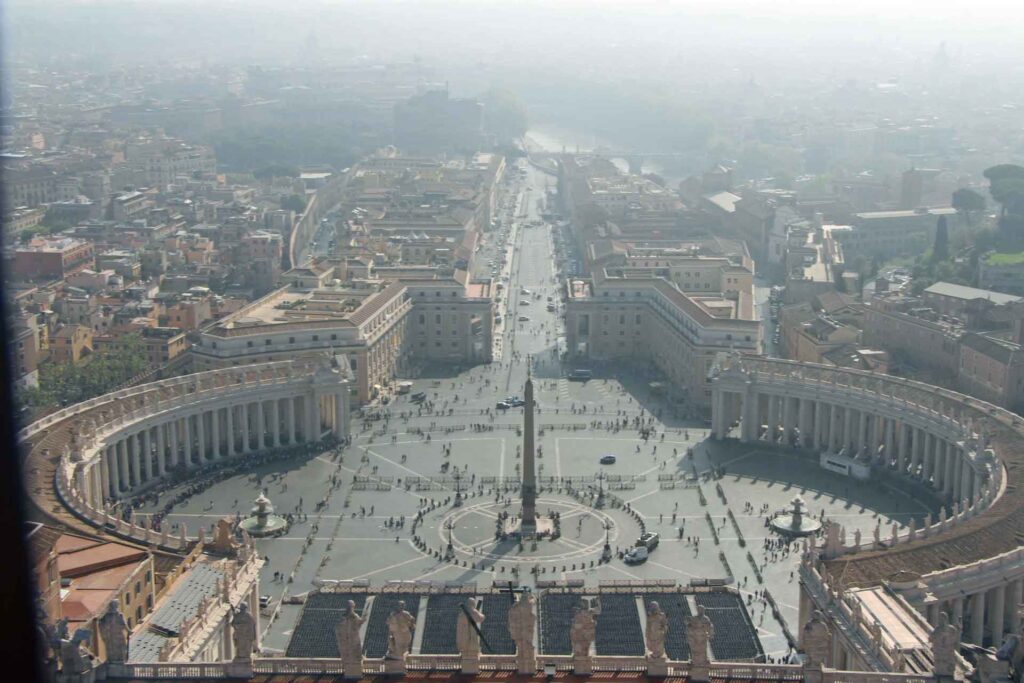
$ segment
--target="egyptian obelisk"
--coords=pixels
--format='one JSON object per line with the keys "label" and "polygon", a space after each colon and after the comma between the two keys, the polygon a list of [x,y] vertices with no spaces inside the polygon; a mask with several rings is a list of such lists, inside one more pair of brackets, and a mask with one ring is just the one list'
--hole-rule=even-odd
{"label": "egyptian obelisk", "polygon": [[521,488],[522,506],[520,530],[521,534],[531,534],[536,532],[537,525],[536,518],[536,497],[537,493],[535,467],[534,405],[534,392],[532,380],[528,364],[528,374],[524,390],[525,410],[524,418],[522,483]]}

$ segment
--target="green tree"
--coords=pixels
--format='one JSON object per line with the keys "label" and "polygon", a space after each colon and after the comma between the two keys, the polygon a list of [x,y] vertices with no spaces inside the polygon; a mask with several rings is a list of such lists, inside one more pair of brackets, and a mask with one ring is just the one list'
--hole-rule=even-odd
{"label": "green tree", "polygon": [[972,214],[985,210],[986,204],[984,196],[977,192],[969,188],[960,188],[953,192],[951,204],[958,212],[964,215],[969,225],[972,224]]}
{"label": "green tree", "polygon": [[943,215],[938,218],[936,229],[935,238],[932,251],[932,259],[936,262],[943,262],[949,260],[949,236],[946,216]]}
{"label": "green tree", "polygon": [[132,334],[124,336],[117,347],[104,352],[96,353],[81,364],[65,364],[47,363],[40,368],[39,387],[20,392],[20,399],[25,405],[35,408],[54,406],[64,406],[79,402],[110,392],[145,370],[148,366],[146,350],[139,334]]}
{"label": "green tree", "polygon": [[1001,164],[986,169],[982,174],[990,181],[990,193],[995,201],[1000,204],[1000,219],[1004,218],[1014,208],[1019,204],[1024,196],[1024,167],[1012,164]]}
{"label": "green tree", "polygon": [[304,197],[296,194],[290,194],[292,195],[282,196],[280,204],[282,209],[293,211],[297,213],[302,213],[306,207],[306,201]]}

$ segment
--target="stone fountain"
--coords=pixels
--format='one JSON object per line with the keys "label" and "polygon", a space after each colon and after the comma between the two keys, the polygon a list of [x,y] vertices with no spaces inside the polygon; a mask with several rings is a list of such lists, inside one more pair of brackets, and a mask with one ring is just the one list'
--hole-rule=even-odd
{"label": "stone fountain", "polygon": [[790,510],[778,513],[770,522],[771,527],[778,533],[791,537],[800,537],[812,534],[821,529],[823,523],[806,515],[806,506],[801,497],[797,496],[792,499]]}
{"label": "stone fountain", "polygon": [[264,537],[277,535],[286,531],[289,525],[288,521],[282,517],[275,515],[273,505],[262,491],[255,501],[250,516],[242,520],[238,525],[253,537]]}

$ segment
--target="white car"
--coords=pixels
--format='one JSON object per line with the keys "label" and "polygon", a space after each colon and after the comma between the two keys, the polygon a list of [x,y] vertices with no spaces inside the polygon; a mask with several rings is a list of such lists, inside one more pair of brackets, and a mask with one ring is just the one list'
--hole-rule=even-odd
{"label": "white car", "polygon": [[640,546],[632,548],[625,553],[624,560],[627,564],[639,564],[644,562],[649,558],[649,553],[646,547]]}

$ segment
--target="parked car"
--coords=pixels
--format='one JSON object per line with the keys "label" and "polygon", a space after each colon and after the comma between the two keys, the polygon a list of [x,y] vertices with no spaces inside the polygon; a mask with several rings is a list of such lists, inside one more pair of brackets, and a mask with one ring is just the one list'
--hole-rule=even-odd
{"label": "parked car", "polygon": [[600,457],[600,464],[607,465],[615,464],[617,460],[616,455],[607,454]]}
{"label": "parked car", "polygon": [[511,407],[510,404],[505,401],[500,401],[496,403],[496,409],[503,410],[509,409]]}

